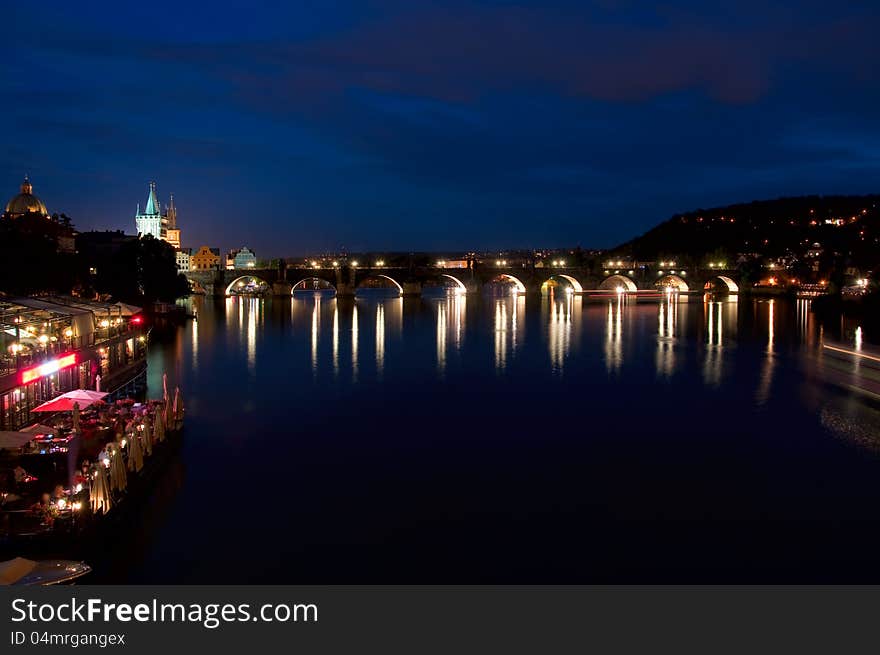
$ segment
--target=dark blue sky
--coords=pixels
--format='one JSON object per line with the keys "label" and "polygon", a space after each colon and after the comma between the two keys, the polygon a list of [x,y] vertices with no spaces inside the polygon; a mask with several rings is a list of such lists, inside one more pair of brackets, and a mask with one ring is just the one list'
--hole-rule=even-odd
{"label": "dark blue sky", "polygon": [[880,178],[880,3],[872,2],[753,1],[640,3],[612,0],[589,2],[269,2],[154,2],[17,3],[4,9],[0,176],[5,195],[13,195],[26,172],[50,211],[66,211],[80,228],[120,228],[132,233],[135,205],[146,198],[148,180],[156,179],[163,203],[174,192],[187,246],[252,246],[261,257],[328,249],[426,249],[569,245],[608,246],[643,231],[676,211],[780,195],[877,192]]}

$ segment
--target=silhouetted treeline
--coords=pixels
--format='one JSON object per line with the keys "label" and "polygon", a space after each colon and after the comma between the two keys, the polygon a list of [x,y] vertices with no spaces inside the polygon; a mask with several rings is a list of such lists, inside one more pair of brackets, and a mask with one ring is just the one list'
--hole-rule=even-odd
{"label": "silhouetted treeline", "polygon": [[73,236],[70,220],[67,216],[47,218],[37,215],[26,215],[21,217],[0,219],[0,291],[12,295],[38,295],[42,293],[76,294],[85,297],[108,295],[114,299],[137,304],[146,304],[157,300],[170,301],[189,292],[189,286],[185,278],[177,272],[174,249],[165,242],[148,236],[140,239],[117,232],[88,232],[76,235],[76,252],[66,252],[60,242]]}

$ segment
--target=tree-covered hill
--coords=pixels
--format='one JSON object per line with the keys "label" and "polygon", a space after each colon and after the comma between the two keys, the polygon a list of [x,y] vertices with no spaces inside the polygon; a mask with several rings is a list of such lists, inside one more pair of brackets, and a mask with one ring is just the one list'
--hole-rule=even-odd
{"label": "tree-covered hill", "polygon": [[825,250],[847,259],[857,266],[876,267],[880,260],[880,195],[859,196],[804,196],[752,202],[708,209],[700,209],[676,215],[640,236],[616,247],[613,252],[643,260],[652,260],[670,256],[682,256],[698,259],[711,253],[724,252],[731,255],[745,253],[768,257],[777,257],[787,255],[801,256],[817,242]]}

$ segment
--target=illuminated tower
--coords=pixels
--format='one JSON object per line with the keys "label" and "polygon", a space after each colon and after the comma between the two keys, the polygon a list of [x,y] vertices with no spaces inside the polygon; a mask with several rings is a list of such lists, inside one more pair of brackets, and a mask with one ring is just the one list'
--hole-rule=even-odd
{"label": "illuminated tower", "polygon": [[150,182],[150,189],[145,209],[142,213],[138,207],[135,219],[137,232],[141,236],[145,236],[149,234],[158,239],[163,238],[162,229],[163,218],[161,214],[160,207],[156,193],[156,182]]}
{"label": "illuminated tower", "polygon": [[170,245],[176,249],[180,249],[181,239],[181,231],[177,225],[177,219],[176,208],[174,204],[173,193],[170,196],[170,203],[166,211],[166,216],[165,239]]}

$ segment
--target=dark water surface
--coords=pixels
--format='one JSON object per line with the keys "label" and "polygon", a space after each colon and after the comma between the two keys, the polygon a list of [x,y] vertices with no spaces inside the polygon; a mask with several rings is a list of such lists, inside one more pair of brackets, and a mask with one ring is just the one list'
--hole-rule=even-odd
{"label": "dark water surface", "polygon": [[162,371],[181,386],[187,402],[186,435],[179,461],[160,490],[156,506],[113,579],[157,583],[295,583],[880,582],[880,414],[875,400],[828,383],[820,339],[832,337],[867,348],[870,340],[854,323],[821,327],[804,301],[729,300],[650,304],[587,302],[578,297],[445,297],[413,299],[360,297],[355,301],[309,294],[291,299],[195,299],[198,321],[152,339],[149,366],[152,395],[160,395]]}

